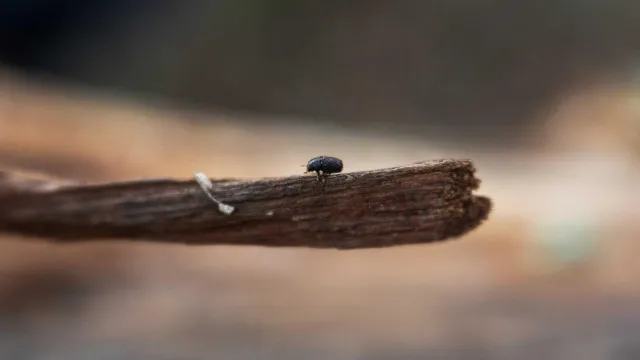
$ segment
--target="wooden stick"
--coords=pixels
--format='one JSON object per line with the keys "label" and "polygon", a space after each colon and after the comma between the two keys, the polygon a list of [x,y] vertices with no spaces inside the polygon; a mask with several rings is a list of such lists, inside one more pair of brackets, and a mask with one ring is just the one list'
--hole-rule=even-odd
{"label": "wooden stick", "polygon": [[194,180],[155,179],[103,184],[77,184],[48,179],[33,179],[16,173],[0,172],[0,232],[47,238],[60,243],[105,239],[139,240],[170,243],[197,244],[221,244],[353,249],[436,242],[460,236],[477,227],[488,215],[491,209],[491,199],[471,194],[479,185],[472,163],[467,160],[437,160],[371,171],[336,174],[329,176],[324,187],[319,186],[315,176],[297,176],[251,180],[213,179],[211,191],[217,199],[234,207],[235,211],[230,215],[222,214]]}

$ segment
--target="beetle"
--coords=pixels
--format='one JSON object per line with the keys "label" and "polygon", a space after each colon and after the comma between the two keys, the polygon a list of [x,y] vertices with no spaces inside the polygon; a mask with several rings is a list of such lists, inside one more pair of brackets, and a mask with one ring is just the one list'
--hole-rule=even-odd
{"label": "beetle", "polygon": [[343,161],[335,157],[327,156],[319,156],[309,160],[306,166],[306,173],[313,172],[315,171],[318,177],[318,181],[324,182],[327,175],[334,173],[340,173],[343,169]]}

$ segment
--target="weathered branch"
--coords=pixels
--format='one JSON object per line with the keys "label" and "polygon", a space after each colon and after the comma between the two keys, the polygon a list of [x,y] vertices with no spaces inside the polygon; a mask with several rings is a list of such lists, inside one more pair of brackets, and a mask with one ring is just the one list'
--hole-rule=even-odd
{"label": "weathered branch", "polygon": [[255,245],[270,246],[298,246],[347,249],[389,246],[440,241],[459,236],[475,228],[487,217],[492,205],[489,198],[472,195],[480,182],[474,177],[474,168],[469,160],[438,160],[372,171],[335,174],[328,177],[324,190],[318,184],[315,176],[297,176],[251,180],[213,180],[213,192],[218,199],[235,207],[234,214],[224,215],[193,180],[155,179],[117,183],[85,184],[62,183],[53,180],[31,179],[12,173],[0,172],[0,231],[47,238],[60,242],[106,239],[144,240],[170,243]]}

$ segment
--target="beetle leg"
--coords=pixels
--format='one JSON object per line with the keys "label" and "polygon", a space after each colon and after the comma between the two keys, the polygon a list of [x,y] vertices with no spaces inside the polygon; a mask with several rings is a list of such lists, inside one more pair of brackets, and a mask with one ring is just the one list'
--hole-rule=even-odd
{"label": "beetle leg", "polygon": [[324,173],[322,174],[321,183],[321,189],[324,194],[324,192],[325,188],[327,179],[329,175]]}

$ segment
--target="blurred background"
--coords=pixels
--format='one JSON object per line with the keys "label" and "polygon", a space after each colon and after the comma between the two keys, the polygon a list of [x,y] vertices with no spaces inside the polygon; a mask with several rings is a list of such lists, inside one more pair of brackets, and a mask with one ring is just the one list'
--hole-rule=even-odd
{"label": "blurred background", "polygon": [[283,0],[141,1],[6,0],[0,2],[0,168],[43,172],[73,179],[96,181],[159,177],[189,178],[196,170],[214,177],[250,178],[296,174],[309,158],[322,154],[342,157],[349,172],[440,158],[472,158],[482,183],[479,193],[493,198],[495,208],[488,222],[462,239],[431,245],[344,252],[330,250],[165,246],[146,244],[108,243],[56,246],[0,234],[0,359],[640,359],[640,209],[640,2],[630,0],[480,1]]}

